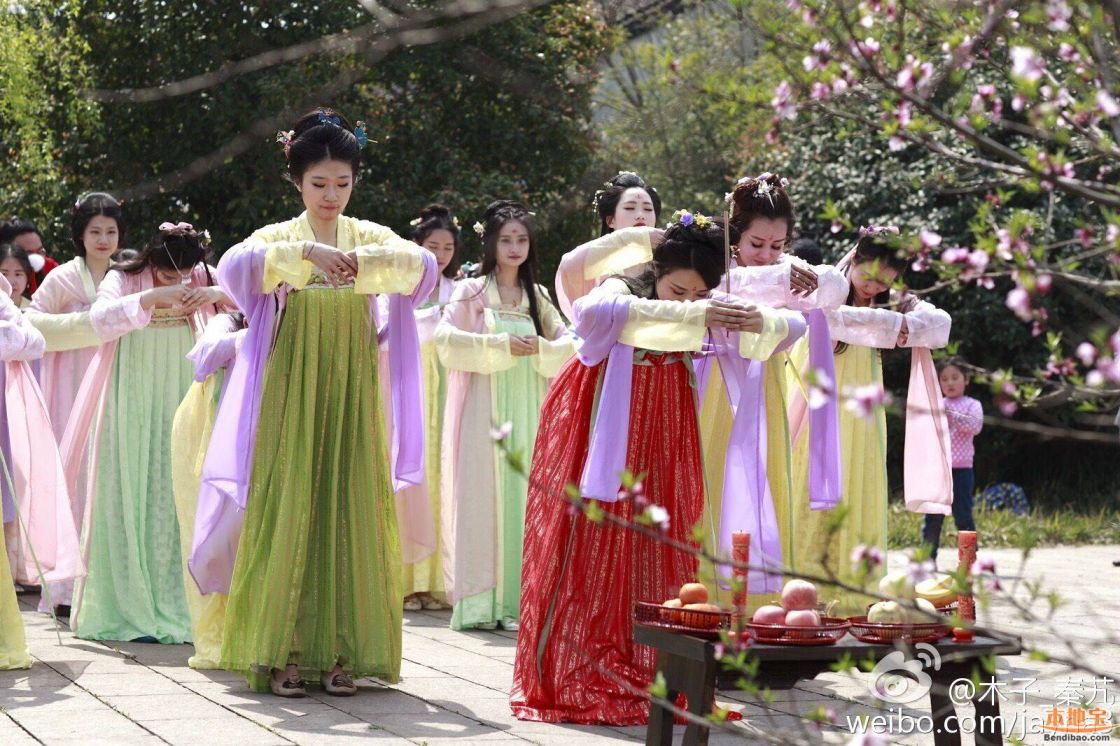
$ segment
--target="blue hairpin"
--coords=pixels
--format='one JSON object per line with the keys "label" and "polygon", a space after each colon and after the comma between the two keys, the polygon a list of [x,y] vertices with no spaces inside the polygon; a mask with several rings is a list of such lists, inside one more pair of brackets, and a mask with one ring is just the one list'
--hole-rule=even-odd
{"label": "blue hairpin", "polygon": [[357,140],[360,149],[364,149],[367,145],[369,141],[366,130],[366,126],[364,122],[358,121],[354,129],[354,134]]}
{"label": "blue hairpin", "polygon": [[322,108],[318,112],[318,121],[320,125],[324,125],[331,124],[337,126],[341,126],[341,118],[337,115],[328,115]]}

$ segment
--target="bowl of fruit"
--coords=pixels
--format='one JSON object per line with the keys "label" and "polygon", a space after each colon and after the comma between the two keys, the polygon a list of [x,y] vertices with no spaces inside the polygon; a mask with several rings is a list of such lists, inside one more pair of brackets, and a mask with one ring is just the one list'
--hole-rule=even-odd
{"label": "bowl of fruit", "polygon": [[762,644],[824,645],[836,644],[846,633],[849,627],[848,620],[823,615],[818,611],[817,590],[812,583],[802,580],[790,580],[784,587],[781,596],[781,605],[767,605],[759,608],[745,627],[752,638]]}

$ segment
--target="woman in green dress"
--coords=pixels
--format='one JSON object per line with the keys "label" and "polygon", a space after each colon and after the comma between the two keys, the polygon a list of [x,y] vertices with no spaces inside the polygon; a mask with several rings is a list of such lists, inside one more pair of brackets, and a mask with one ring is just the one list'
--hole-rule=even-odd
{"label": "woman in green dress", "polygon": [[[286,697],[303,697],[307,687],[300,673],[313,675],[329,695],[354,695],[356,678],[372,675],[396,682],[401,662],[401,553],[393,491],[423,478],[423,442],[420,412],[419,348],[412,305],[428,296],[438,273],[432,255],[380,225],[343,216],[357,177],[364,132],[330,109],[318,109],[301,118],[290,133],[282,133],[289,174],[307,209],[297,218],[263,228],[222,256],[217,277],[246,315],[249,330],[231,370],[205,461],[190,568],[203,593],[229,590],[220,662],[223,668],[244,673],[252,688]],[[388,338],[391,393],[379,390],[378,332]],[[385,441],[381,396],[391,396],[395,423],[391,445]],[[377,294],[389,294],[388,318],[378,318]]]}

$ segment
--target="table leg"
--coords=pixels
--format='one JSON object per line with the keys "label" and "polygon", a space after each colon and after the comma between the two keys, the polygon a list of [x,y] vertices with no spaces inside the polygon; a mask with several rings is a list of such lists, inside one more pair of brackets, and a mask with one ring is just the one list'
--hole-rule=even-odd
{"label": "table leg", "polygon": [[[931,711],[934,727],[934,746],[959,746],[961,724],[956,718],[955,706],[950,696],[949,688],[955,680],[971,678],[974,668],[979,665],[979,660],[957,663],[946,663],[932,677],[934,685],[930,692]],[[976,687],[970,699],[975,709],[975,746],[1003,746],[1004,740],[997,692],[989,691],[983,687]],[[949,734],[946,724],[951,715],[954,721],[950,725],[955,732]]]}
{"label": "table leg", "polygon": [[[955,707],[949,693],[949,687],[956,676],[946,675],[951,673],[946,666],[931,676],[932,684],[929,694],[933,732],[934,746],[961,746],[961,740]],[[948,723],[952,718],[951,731]]]}
{"label": "table leg", "polygon": [[[651,701],[650,711],[646,737],[646,746],[671,746],[673,734],[673,712],[658,703]],[[677,657],[663,651],[658,651],[656,669],[665,677],[668,687],[666,697],[669,702],[675,702],[679,688],[672,674],[674,667],[672,659]]]}
{"label": "table leg", "polygon": [[[688,702],[688,711],[697,717],[704,718],[711,714],[711,708],[714,703],[715,689],[715,671],[706,666],[694,666],[689,671],[684,689]],[[710,732],[709,726],[690,723],[686,727],[683,739],[683,746],[707,746]]]}

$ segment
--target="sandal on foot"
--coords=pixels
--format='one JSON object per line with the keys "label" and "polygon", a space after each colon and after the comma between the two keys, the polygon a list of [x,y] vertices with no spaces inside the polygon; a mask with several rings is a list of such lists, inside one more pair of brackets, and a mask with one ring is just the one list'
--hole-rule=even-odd
{"label": "sandal on foot", "polygon": [[350,676],[342,672],[339,673],[327,672],[321,675],[321,684],[324,691],[328,694],[334,696],[353,696],[357,691],[357,686]]}
{"label": "sandal on foot", "polygon": [[420,596],[420,602],[424,610],[447,610],[451,608],[451,606],[432,596]]}
{"label": "sandal on foot", "polygon": [[410,596],[404,600],[403,607],[404,611],[418,611],[424,608],[422,601],[417,596]]}
{"label": "sandal on foot", "polygon": [[270,688],[273,694],[279,697],[286,698],[302,698],[306,696],[306,682],[300,678],[296,678],[286,677],[278,681],[275,677],[270,676]]}

